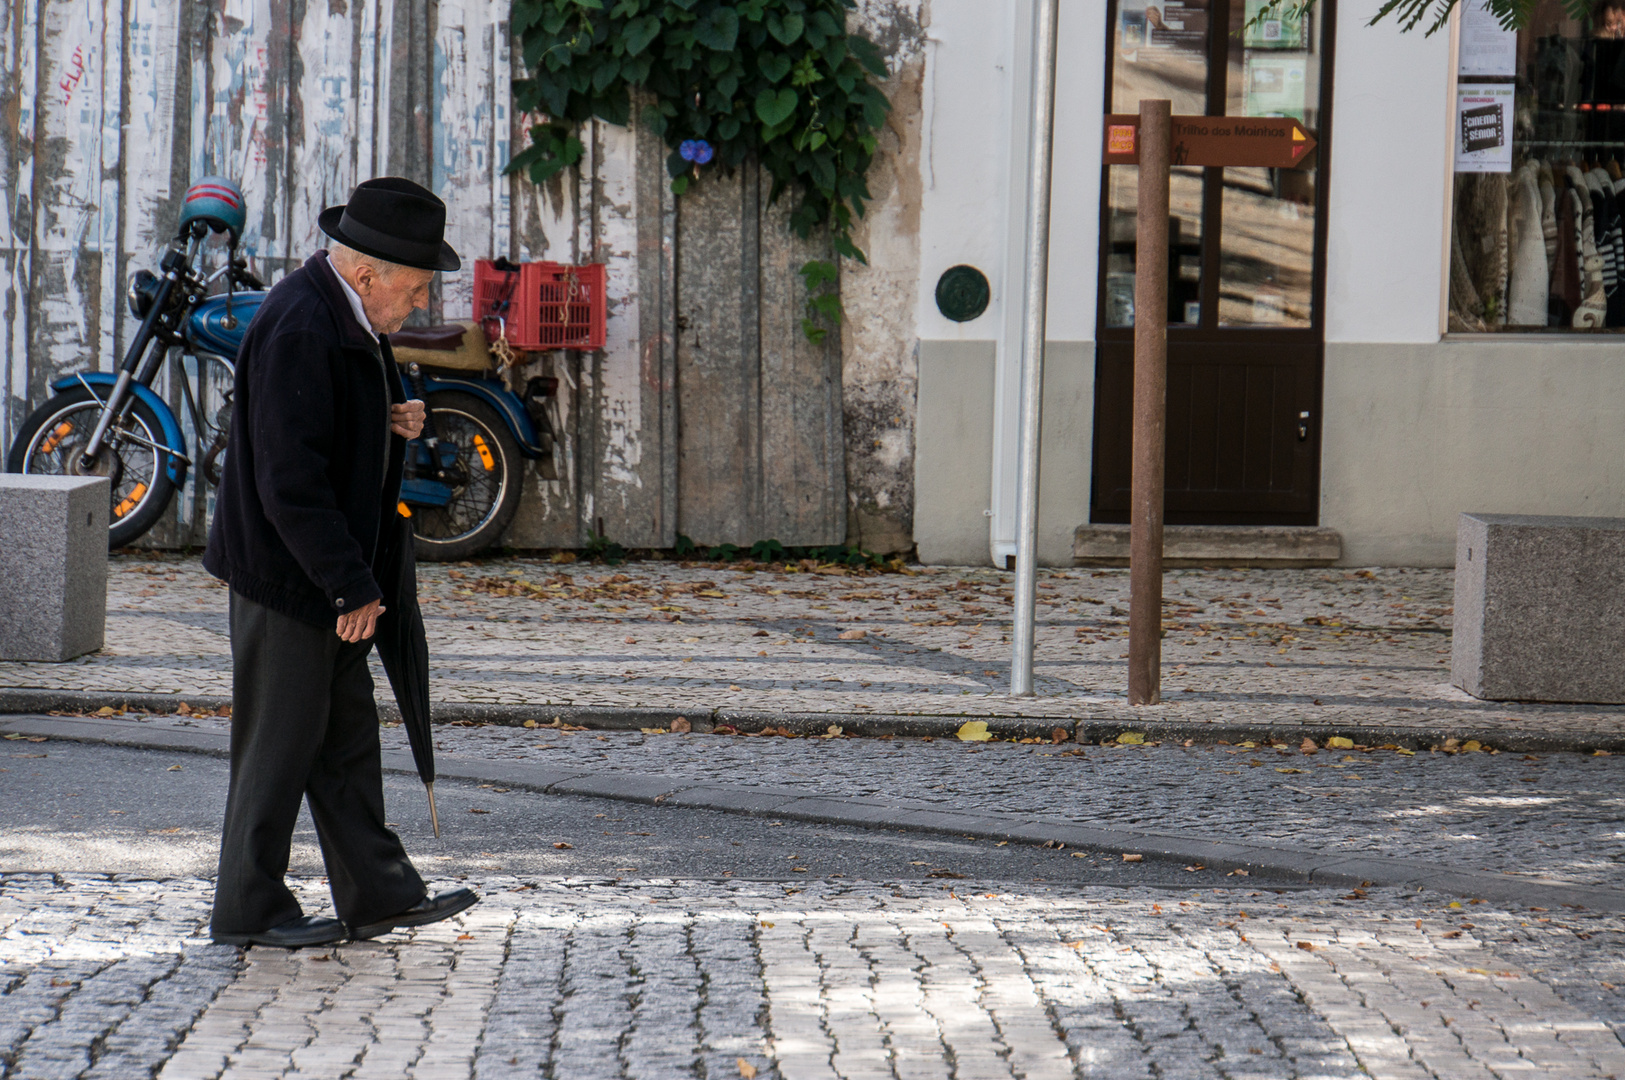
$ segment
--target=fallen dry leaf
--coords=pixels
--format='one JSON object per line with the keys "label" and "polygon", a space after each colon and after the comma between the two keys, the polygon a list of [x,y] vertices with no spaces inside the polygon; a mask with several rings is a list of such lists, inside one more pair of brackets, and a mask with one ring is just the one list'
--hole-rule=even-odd
{"label": "fallen dry leaf", "polygon": [[109,706],[104,706],[95,711],[94,715],[104,717],[117,715],[117,711]]}
{"label": "fallen dry leaf", "polygon": [[1274,770],[1279,773],[1288,774],[1300,774],[1304,772],[1302,769],[1286,767],[1278,767]]}
{"label": "fallen dry leaf", "polygon": [[1351,749],[1355,746],[1353,740],[1342,736],[1333,736],[1327,740],[1326,746],[1330,749],[1339,749],[1346,750]]}
{"label": "fallen dry leaf", "polygon": [[1143,733],[1137,732],[1122,732],[1116,738],[1116,742],[1121,745],[1143,745],[1145,742],[1145,737]]}
{"label": "fallen dry leaf", "polygon": [[623,640],[625,644],[636,644],[637,639],[630,636],[626,636]]}
{"label": "fallen dry leaf", "polygon": [[834,738],[842,736],[845,733],[843,727],[839,725],[828,725],[824,738]]}
{"label": "fallen dry leaf", "polygon": [[1086,858],[1089,856],[1084,852],[1079,851],[1072,853],[1072,857],[1077,858]]}
{"label": "fallen dry leaf", "polygon": [[556,842],[552,845],[555,849],[562,850],[573,850],[573,845],[567,842],[559,841],[561,842]]}
{"label": "fallen dry leaf", "polygon": [[662,727],[644,727],[639,730],[646,735],[662,735],[667,733],[666,729]]}
{"label": "fallen dry leaf", "polygon": [[728,688],[731,691],[740,691],[744,688],[736,684],[730,684]]}
{"label": "fallen dry leaf", "polygon": [[188,716],[192,715],[193,709],[185,702],[180,702],[175,710],[176,715]]}
{"label": "fallen dry leaf", "polygon": [[1052,743],[1057,745],[1066,742],[1070,737],[1068,733],[1064,728],[1056,727],[1050,733],[1050,739]]}
{"label": "fallen dry leaf", "polygon": [[960,740],[973,742],[988,741],[993,738],[985,721],[968,721],[958,729],[957,736]]}
{"label": "fallen dry leaf", "polygon": [[1250,871],[1243,869],[1236,869],[1229,872],[1226,876],[1250,876]]}
{"label": "fallen dry leaf", "polygon": [[745,1080],[754,1080],[757,1075],[757,1068],[741,1056],[736,1063],[741,1077]]}
{"label": "fallen dry leaf", "polygon": [[1306,951],[1315,951],[1316,946],[1309,942],[1305,941],[1300,941],[1296,943],[1296,948]]}
{"label": "fallen dry leaf", "polygon": [[1187,872],[1196,872],[1205,869],[1204,865],[1197,864],[1185,866],[1183,869]]}
{"label": "fallen dry leaf", "polygon": [[456,941],[470,941],[474,940],[474,935],[466,933],[457,935]]}
{"label": "fallen dry leaf", "polygon": [[934,868],[925,875],[929,878],[946,879],[965,879],[967,875],[942,868]]}
{"label": "fallen dry leaf", "polygon": [[1134,863],[1143,862],[1143,854],[1125,854],[1121,857],[1124,862]]}
{"label": "fallen dry leaf", "polygon": [[689,733],[692,729],[691,722],[685,717],[678,717],[670,724],[670,729],[672,733]]}
{"label": "fallen dry leaf", "polygon": [[837,637],[841,640],[859,640],[864,639],[867,635],[867,631],[863,629],[854,629],[841,632]]}
{"label": "fallen dry leaf", "polygon": [[477,808],[470,808],[469,812],[473,814],[485,815],[491,813],[489,810]]}
{"label": "fallen dry leaf", "polygon": [[1305,737],[1302,741],[1299,748],[1301,752],[1307,755],[1315,754],[1319,748],[1312,738]]}

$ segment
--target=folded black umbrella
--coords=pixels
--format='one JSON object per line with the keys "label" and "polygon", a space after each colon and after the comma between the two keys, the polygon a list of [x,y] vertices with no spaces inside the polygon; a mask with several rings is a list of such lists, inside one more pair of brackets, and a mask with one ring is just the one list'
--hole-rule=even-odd
{"label": "folded black umbrella", "polygon": [[435,776],[429,692],[429,659],[425,628],[417,597],[414,547],[411,526],[405,517],[394,516],[395,534],[384,538],[376,571],[385,610],[378,620],[374,641],[382,664],[388,676],[406,728],[418,773],[426,788],[434,836],[440,836],[433,791]]}

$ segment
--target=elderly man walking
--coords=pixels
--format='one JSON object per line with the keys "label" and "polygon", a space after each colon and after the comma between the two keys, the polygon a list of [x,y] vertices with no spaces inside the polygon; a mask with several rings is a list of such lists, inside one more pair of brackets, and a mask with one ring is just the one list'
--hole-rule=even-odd
{"label": "elderly man walking", "polygon": [[[247,331],[238,360],[228,449],[204,566],[229,585],[234,697],[230,779],[211,929],[215,942],[292,948],[374,936],[450,917],[478,901],[464,888],[430,897],[384,814],[378,724],[367,658],[387,599],[375,577],[396,544],[411,543],[410,531],[396,511],[406,442],[423,429],[424,403],[406,400],[387,339],[415,309],[425,308],[434,273],[460,269],[460,258],[444,240],[445,206],[435,195],[406,179],[378,178],[358,185],[348,204],[324,210],[317,223],[336,244],[313,255],[272,289]],[[309,800],[339,919],[306,915],[284,881],[300,799]]]}

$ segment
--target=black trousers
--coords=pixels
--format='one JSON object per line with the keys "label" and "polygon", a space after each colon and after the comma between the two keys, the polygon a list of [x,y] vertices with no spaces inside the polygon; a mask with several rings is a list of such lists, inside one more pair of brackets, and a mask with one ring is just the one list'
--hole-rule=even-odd
{"label": "black trousers", "polygon": [[385,824],[378,723],[367,660],[373,642],[344,643],[332,629],[310,625],[246,599],[234,591],[230,599],[233,688],[230,783],[211,926],[215,933],[255,933],[299,916],[303,911],[284,881],[301,798],[308,800],[325,861],[337,916],[351,926],[388,918],[416,904],[427,892],[397,837]]}

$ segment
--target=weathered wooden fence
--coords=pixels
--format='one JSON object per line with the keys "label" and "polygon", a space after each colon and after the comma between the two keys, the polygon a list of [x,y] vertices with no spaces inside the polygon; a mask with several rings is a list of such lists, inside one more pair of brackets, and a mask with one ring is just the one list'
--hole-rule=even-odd
{"label": "weathered wooden fence", "polygon": [[[594,528],[627,545],[669,546],[681,530],[704,542],[840,543],[846,538],[839,339],[815,349],[797,337],[801,298],[793,269],[821,247],[792,241],[752,169],[716,179],[678,206],[665,186],[663,147],[648,132],[590,124],[584,166],[542,188],[501,175],[524,121],[511,113],[507,0],[25,0],[0,7],[0,348],[0,445],[9,446],[21,422],[62,374],[115,367],[135,326],[123,303],[130,273],[155,266],[177,223],[181,195],[195,178],[216,173],[241,182],[250,212],[242,246],[257,273],[271,281],[323,244],[316,215],[370,175],[406,175],[432,188],[448,203],[449,239],[466,260],[495,256],[608,264],[611,311],[608,345],[600,353],[555,355],[541,364],[562,383],[556,418],[563,436],[558,480],[532,473],[509,541],[520,546],[578,546]],[[151,539],[158,544],[201,543],[207,499],[191,481]],[[452,318],[470,315],[471,273],[444,279],[432,314]],[[191,436],[178,363],[161,386]]]}

